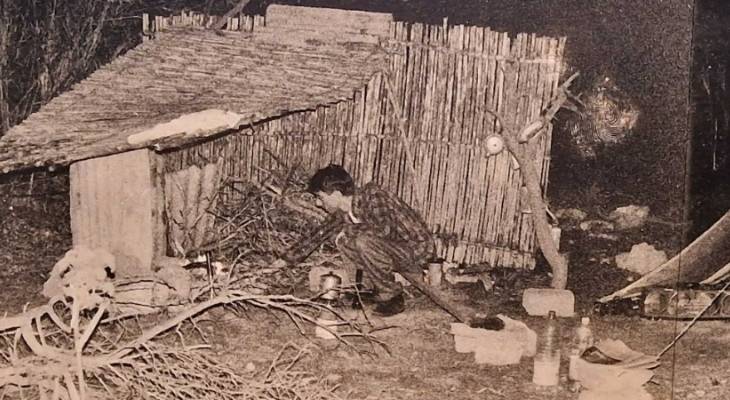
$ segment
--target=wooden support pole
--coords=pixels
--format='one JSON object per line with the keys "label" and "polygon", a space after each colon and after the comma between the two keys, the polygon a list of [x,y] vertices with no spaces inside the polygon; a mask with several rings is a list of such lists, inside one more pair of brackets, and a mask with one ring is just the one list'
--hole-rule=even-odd
{"label": "wooden support pole", "polygon": [[[528,143],[520,144],[518,138],[531,136],[525,134],[525,130],[532,128],[530,124],[518,131],[506,125],[504,120],[497,113],[492,113],[498,120],[502,127],[503,135],[507,148],[517,161],[520,167],[522,179],[527,189],[529,203],[539,245],[547,261],[550,265],[553,273],[551,287],[558,289],[563,289],[567,286],[568,268],[567,260],[558,252],[557,245],[552,238],[551,229],[546,213],[547,208],[543,199],[539,176],[532,162],[532,152]],[[550,121],[557,111],[567,99],[568,87],[578,74],[574,74],[561,85],[556,95],[542,114],[545,125]],[[526,146],[528,151],[521,151],[521,146]]]}
{"label": "wooden support pole", "polygon": [[221,17],[214,23],[210,27],[211,30],[219,30],[223,28],[228,23],[229,19],[240,13],[251,0],[241,0],[238,4]]}

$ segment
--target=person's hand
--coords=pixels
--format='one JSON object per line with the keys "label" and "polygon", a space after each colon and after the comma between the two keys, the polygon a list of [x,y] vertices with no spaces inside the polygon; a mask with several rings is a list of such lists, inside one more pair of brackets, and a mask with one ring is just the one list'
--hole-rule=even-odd
{"label": "person's hand", "polygon": [[270,266],[270,268],[275,269],[282,269],[288,266],[289,263],[286,261],[282,259],[276,259]]}

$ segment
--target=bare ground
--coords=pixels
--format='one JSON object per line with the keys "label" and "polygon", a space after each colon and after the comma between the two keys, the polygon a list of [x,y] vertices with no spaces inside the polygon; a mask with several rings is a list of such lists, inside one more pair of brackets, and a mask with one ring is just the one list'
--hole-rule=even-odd
{"label": "bare ground", "polygon": [[[261,373],[287,342],[311,347],[311,356],[306,358],[303,367],[316,374],[339,383],[338,393],[344,398],[363,399],[546,399],[573,399],[578,397],[564,381],[558,391],[544,391],[531,384],[532,362],[525,358],[519,365],[504,367],[479,366],[474,363],[472,355],[455,353],[449,329],[451,319],[421,296],[408,299],[409,308],[406,313],[373,323],[392,327],[375,333],[389,349],[355,341],[358,349],[369,351],[369,355],[359,355],[343,344],[315,339],[309,326],[302,334],[286,316],[255,309],[240,317],[220,310],[209,313],[201,325],[217,356],[239,368],[253,367]],[[0,185],[1,258],[0,277],[3,287],[0,296],[1,311],[11,314],[21,311],[25,304],[42,302],[40,291],[47,274],[55,262],[71,245],[68,217],[67,176],[37,174],[31,188],[29,175],[6,177]],[[730,399],[730,361],[727,350],[730,343],[730,322],[701,322],[692,329],[662,361],[647,389],[657,399]],[[570,253],[572,270],[569,286],[576,293],[578,310],[587,313],[594,299],[626,284],[628,276],[600,259],[628,250],[635,241],[649,241],[661,248],[676,248],[673,237],[662,224],[652,224],[641,230],[623,235],[616,241],[589,239],[577,231],[566,231],[563,238],[564,249]],[[593,316],[594,330],[598,338],[622,339],[631,347],[647,353],[658,353],[683,326],[683,322],[646,320],[637,318]],[[478,288],[447,288],[448,293],[466,306],[490,313],[502,313],[525,322],[539,332],[543,320],[527,316],[519,306],[519,288],[546,281],[547,277],[539,269],[521,281],[513,282],[514,287],[488,294]],[[563,343],[567,343],[574,320],[565,318],[562,322]]]}

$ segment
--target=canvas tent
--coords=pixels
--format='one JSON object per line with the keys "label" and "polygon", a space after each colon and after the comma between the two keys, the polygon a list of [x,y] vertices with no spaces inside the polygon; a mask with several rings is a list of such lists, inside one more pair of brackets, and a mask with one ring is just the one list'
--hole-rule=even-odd
{"label": "canvas tent", "polygon": [[631,297],[639,292],[644,288],[652,286],[671,286],[684,283],[698,283],[712,285],[730,278],[730,211],[729,211],[705,232],[673,258],[628,286],[600,299],[599,302],[607,302],[614,299]]}

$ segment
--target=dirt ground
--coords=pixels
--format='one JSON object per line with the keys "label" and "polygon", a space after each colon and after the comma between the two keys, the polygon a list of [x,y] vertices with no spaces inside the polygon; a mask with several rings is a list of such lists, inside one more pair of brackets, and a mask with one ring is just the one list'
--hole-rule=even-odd
{"label": "dirt ground", "polygon": [[[315,338],[309,325],[302,334],[286,316],[262,310],[253,310],[241,317],[219,310],[210,313],[199,323],[218,357],[238,368],[263,372],[284,346],[289,343],[309,348],[311,354],[302,360],[300,367],[340,385],[337,392],[342,398],[363,399],[574,399],[579,397],[564,380],[558,390],[546,391],[531,384],[532,359],[523,359],[519,365],[500,367],[475,365],[472,354],[459,354],[454,351],[453,337],[449,333],[451,318],[436,308],[423,296],[417,295],[408,299],[408,311],[395,317],[372,320],[376,326],[391,326],[374,334],[389,349],[354,340],[357,349],[368,351],[368,355],[359,355],[345,345]],[[30,175],[7,177],[0,184],[0,219],[2,224],[0,281],[3,289],[0,293],[0,312],[17,313],[28,303],[41,303],[40,289],[53,264],[71,245],[68,216],[67,175],[36,174],[31,188]],[[730,359],[727,348],[730,343],[730,322],[700,322],[663,358],[654,378],[646,387],[655,399],[730,399]],[[626,284],[629,277],[601,259],[625,251],[638,240],[646,240],[661,248],[676,248],[673,237],[662,224],[651,224],[641,230],[623,235],[617,241],[590,239],[578,231],[564,231],[563,248],[570,253],[572,271],[569,286],[576,294],[578,312],[588,314],[594,299]],[[616,316],[604,317],[593,315],[594,331],[598,339],[621,339],[633,348],[651,354],[657,354],[683,326],[683,322],[649,320]],[[548,280],[539,269],[490,294],[479,287],[443,288],[466,307],[492,314],[501,313],[524,322],[539,333],[543,319],[527,316],[519,304],[519,289]],[[576,319],[561,319],[563,342],[567,346]],[[567,375],[567,363],[563,362],[563,376]]]}

